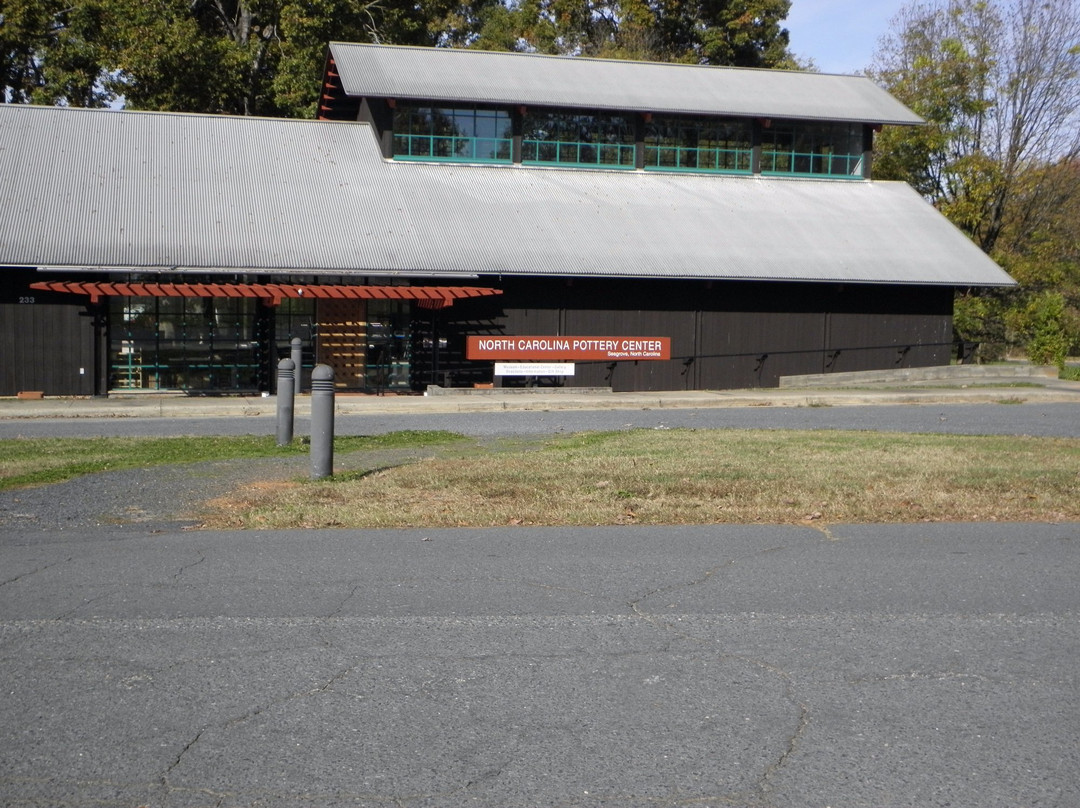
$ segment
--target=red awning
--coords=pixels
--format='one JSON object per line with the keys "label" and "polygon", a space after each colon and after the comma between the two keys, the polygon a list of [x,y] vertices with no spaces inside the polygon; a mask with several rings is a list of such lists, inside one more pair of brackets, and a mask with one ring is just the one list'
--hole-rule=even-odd
{"label": "red awning", "polygon": [[285,298],[350,299],[389,299],[417,301],[424,308],[440,309],[452,305],[455,300],[503,294],[501,290],[482,287],[368,286],[283,284],[233,284],[151,283],[60,282],[35,282],[30,287],[37,290],[89,295],[92,303],[98,303],[102,297],[115,296],[140,297],[195,297],[258,298],[270,305],[278,305]]}

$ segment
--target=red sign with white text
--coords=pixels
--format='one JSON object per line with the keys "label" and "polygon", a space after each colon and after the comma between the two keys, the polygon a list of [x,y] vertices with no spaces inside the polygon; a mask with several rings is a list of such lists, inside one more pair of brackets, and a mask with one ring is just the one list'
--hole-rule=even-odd
{"label": "red sign with white text", "polygon": [[627,360],[667,360],[671,358],[670,337],[636,337],[614,336],[592,337],[552,336],[468,336],[465,356],[471,360],[550,361]]}

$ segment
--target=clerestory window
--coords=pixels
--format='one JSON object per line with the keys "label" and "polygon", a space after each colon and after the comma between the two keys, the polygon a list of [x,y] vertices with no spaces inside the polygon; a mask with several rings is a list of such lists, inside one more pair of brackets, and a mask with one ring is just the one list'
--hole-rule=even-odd
{"label": "clerestory window", "polygon": [[761,149],[761,170],[762,174],[842,177],[860,179],[863,175],[863,153],[862,126],[858,124],[795,122],[773,122],[762,130]]}
{"label": "clerestory window", "polygon": [[523,121],[522,148],[522,162],[536,164],[558,164],[607,168],[635,168],[636,146],[633,124],[628,117],[604,113],[585,113],[550,111],[530,112],[525,113]]}
{"label": "clerestory window", "polygon": [[505,110],[470,107],[439,107],[399,104],[394,113],[394,159],[440,160],[472,162],[510,162],[512,155],[512,127],[509,113]]}
{"label": "clerestory window", "polygon": [[752,169],[752,137],[750,121],[657,116],[646,124],[645,141],[645,170],[739,173],[750,173]]}

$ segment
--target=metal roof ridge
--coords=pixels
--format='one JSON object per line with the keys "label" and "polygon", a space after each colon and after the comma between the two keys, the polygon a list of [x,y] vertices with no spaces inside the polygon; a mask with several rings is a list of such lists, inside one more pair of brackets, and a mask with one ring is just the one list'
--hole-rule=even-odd
{"label": "metal roof ridge", "polygon": [[499,57],[523,57],[566,61],[610,63],[679,68],[692,68],[736,72],[751,72],[780,73],[794,75],[860,79],[873,82],[867,75],[854,73],[837,73],[795,69],[739,66],[637,59],[621,59],[609,57],[587,56],[578,56],[567,54],[534,53],[517,51],[499,51],[469,48],[349,42],[344,40],[333,40],[328,44],[368,49],[391,49],[404,51],[456,53],[494,56]]}
{"label": "metal roof ridge", "polygon": [[155,117],[241,121],[267,123],[326,124],[362,124],[367,125],[367,121],[343,121],[312,118],[293,118],[269,116],[234,115],[224,113],[196,112],[168,110],[148,110],[121,108],[60,106],[34,103],[0,103],[0,110],[32,110],[36,113],[41,111],[106,115],[142,115]]}

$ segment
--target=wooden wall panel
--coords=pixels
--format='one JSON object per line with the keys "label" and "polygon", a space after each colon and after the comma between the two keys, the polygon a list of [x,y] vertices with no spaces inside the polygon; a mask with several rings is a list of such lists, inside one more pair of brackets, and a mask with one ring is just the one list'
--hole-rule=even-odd
{"label": "wooden wall panel", "polygon": [[[728,389],[778,386],[780,376],[848,370],[947,364],[951,350],[952,289],[857,285],[596,279],[512,278],[503,281],[504,294],[496,303],[489,301],[483,333],[514,335],[612,335],[667,336],[672,339],[672,360],[661,362],[577,363],[574,377],[565,380],[566,385],[581,387],[609,386],[616,390]],[[455,338],[464,341],[465,329]]]}
{"label": "wooden wall panel", "polygon": [[366,302],[362,300],[320,300],[317,305],[318,332],[317,337],[317,361],[334,369],[335,388],[350,390],[363,389],[366,385],[365,379],[367,348]]}
{"label": "wooden wall panel", "polygon": [[949,363],[952,351],[952,335],[951,318],[922,314],[863,314],[838,312],[829,314],[828,340],[826,348],[828,372],[840,372],[914,367]]}
{"label": "wooden wall panel", "polygon": [[824,315],[818,312],[716,311],[702,313],[699,352],[696,361],[699,365],[698,386],[703,389],[778,387],[780,376],[823,372]]}
{"label": "wooden wall panel", "polygon": [[21,303],[0,303],[0,395],[11,396],[21,391],[43,391],[46,395],[65,396],[94,395],[94,332],[92,320],[87,314],[85,307],[77,304]]}

